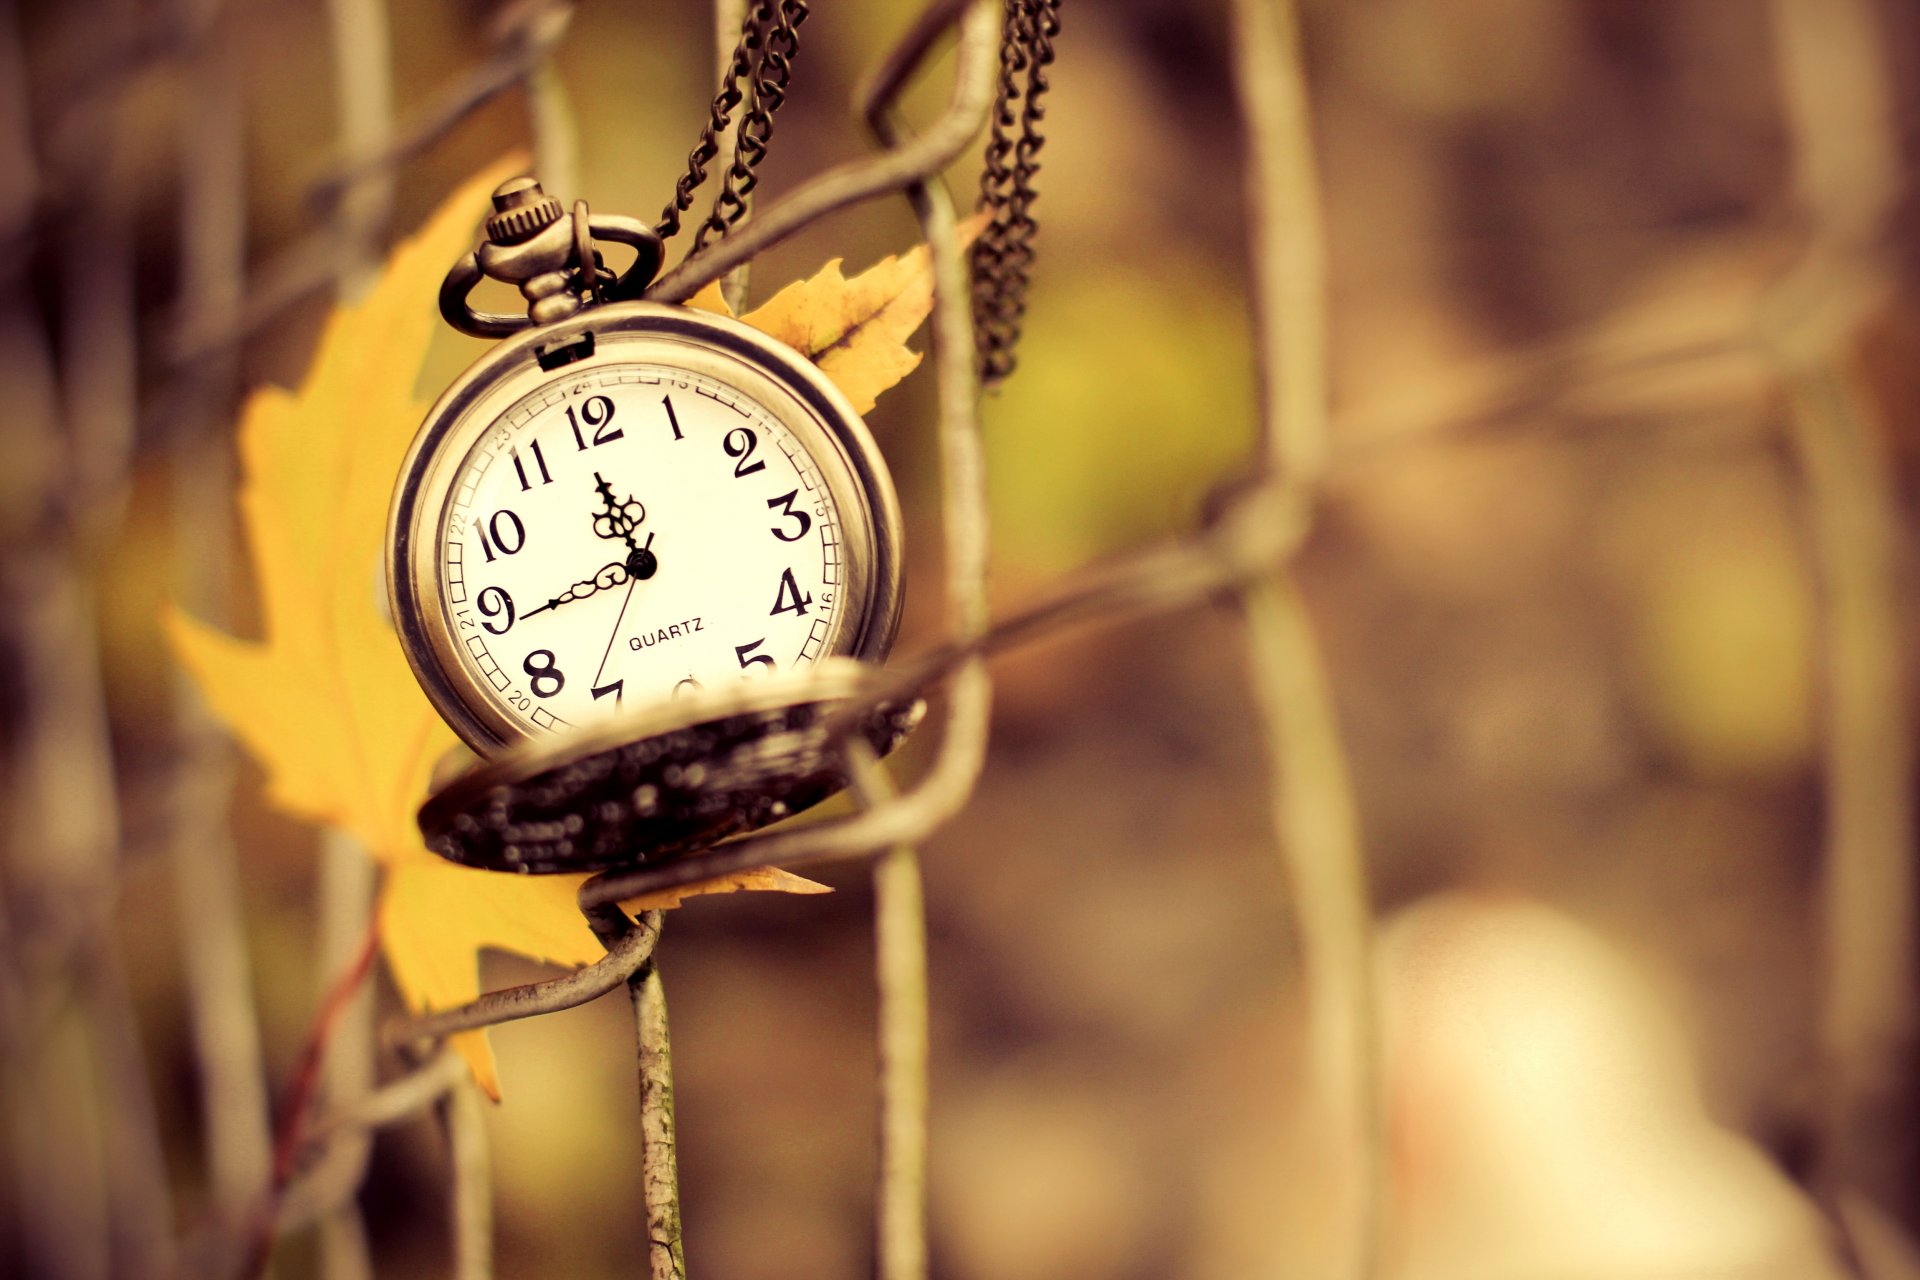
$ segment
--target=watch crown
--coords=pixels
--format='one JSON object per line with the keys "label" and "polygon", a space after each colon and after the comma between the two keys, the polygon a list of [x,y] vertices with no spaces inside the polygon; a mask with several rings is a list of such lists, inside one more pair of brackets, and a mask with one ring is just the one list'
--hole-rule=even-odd
{"label": "watch crown", "polygon": [[564,217],[564,208],[558,200],[545,194],[538,180],[529,176],[509,180],[497,188],[492,197],[495,211],[486,221],[485,230],[488,240],[496,244],[514,244],[527,239]]}

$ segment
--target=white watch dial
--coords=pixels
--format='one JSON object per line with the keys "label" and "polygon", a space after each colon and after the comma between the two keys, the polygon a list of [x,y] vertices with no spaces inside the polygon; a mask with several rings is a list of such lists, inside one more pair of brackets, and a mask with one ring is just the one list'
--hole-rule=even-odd
{"label": "white watch dial", "polygon": [[574,376],[559,374],[488,426],[453,474],[437,548],[439,605],[469,679],[511,719],[538,732],[591,723],[643,702],[804,665],[830,653],[841,623],[844,574],[842,520],[819,464],[765,406],[712,377],[655,364],[605,364]]}

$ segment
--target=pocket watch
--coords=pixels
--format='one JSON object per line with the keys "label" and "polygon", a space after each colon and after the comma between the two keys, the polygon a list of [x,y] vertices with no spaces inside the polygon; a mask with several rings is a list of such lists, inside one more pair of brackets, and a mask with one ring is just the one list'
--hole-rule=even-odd
{"label": "pocket watch", "polygon": [[[637,300],[663,257],[659,236],[634,219],[590,215],[583,202],[568,212],[529,177],[499,187],[482,243],[451,270],[440,294],[443,315],[464,332],[507,339],[462,374],[433,405],[403,465],[389,520],[388,583],[396,627],[414,673],[443,719],[483,758],[652,707],[806,669],[829,658],[882,659],[895,636],[901,596],[901,521],[892,482],[867,429],[844,395],[802,355],[728,316]],[[467,298],[484,277],[517,285],[529,305],[527,315],[475,311]],[[597,243],[624,244],[637,258],[617,276],[606,268]]]}

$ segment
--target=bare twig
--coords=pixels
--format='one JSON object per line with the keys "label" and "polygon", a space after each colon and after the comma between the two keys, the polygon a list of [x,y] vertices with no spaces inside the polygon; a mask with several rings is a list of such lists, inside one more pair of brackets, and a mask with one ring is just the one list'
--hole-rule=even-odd
{"label": "bare twig", "polygon": [[[1850,358],[1861,325],[1888,286],[1889,270],[1876,254],[1900,193],[1901,171],[1884,31],[1866,0],[1773,0],[1774,46],[1801,201],[1813,218],[1814,235],[1803,257],[1770,298],[1766,331],[1786,389],[1790,434],[1802,481],[1813,557],[1821,594],[1824,778],[1827,794],[1822,903],[1825,961],[1820,1033],[1824,1071],[1818,1187],[1857,1254],[1864,1254],[1857,1205],[1889,1211],[1911,1206],[1912,1179],[1920,1159],[1920,1114],[1910,1088],[1916,1048],[1915,965],[1916,895],[1913,730],[1905,672],[1906,628],[1901,590],[1899,501],[1881,424]],[[1858,283],[1843,307],[1827,304],[1835,277]]]}
{"label": "bare twig", "polygon": [[69,553],[60,551],[10,559],[3,589],[15,630],[20,686],[28,698],[18,725],[11,793],[23,800],[19,820],[10,833],[5,881],[19,922],[33,927],[6,939],[11,970],[5,1024],[7,1127],[25,1264],[31,1274],[57,1280],[105,1280],[113,1265],[116,1190],[106,1151],[114,1126],[140,1119],[116,1114],[123,1100],[104,1091],[102,1054],[121,1048],[108,1020],[117,1016],[91,967],[90,950],[100,947],[99,965],[118,964],[109,924],[117,818],[90,596]]}
{"label": "bare twig", "polygon": [[549,59],[542,59],[526,78],[524,92],[526,96],[536,172],[540,175],[544,189],[569,204],[582,195],[580,184],[580,148],[575,116],[564,85]]}
{"label": "bare twig", "polygon": [[565,1010],[592,1001],[626,983],[650,957],[660,932],[651,912],[634,928],[615,936],[604,959],[556,979],[490,992],[465,1006],[390,1023],[383,1036],[388,1044],[398,1047],[439,1040],[456,1033]]}
{"label": "bare twig", "polygon": [[[875,1222],[877,1273],[881,1280],[923,1280],[927,1273],[926,1205],[929,1093],[929,1031],[926,930],[922,882],[917,854],[910,846],[898,846],[880,855],[873,868],[875,904],[875,967],[878,1008],[879,1171]],[[864,805],[881,804],[895,795],[891,781],[862,739],[849,743],[848,758],[854,790]]]}
{"label": "bare twig", "polygon": [[[102,104],[99,116],[76,115],[59,140],[60,166],[83,201],[67,221],[60,313],[62,383],[77,573],[90,572],[96,553],[124,524],[137,414],[137,331],[132,252],[133,226],[122,104]],[[103,1123],[101,1137],[116,1276],[161,1277],[173,1264],[173,1203],[142,1040],[117,939],[102,934],[74,955],[79,991],[90,1032]],[[103,840],[100,891],[110,900],[117,890],[121,841],[117,795],[107,794],[107,811],[94,817]],[[103,690],[100,718],[84,727],[99,734],[98,750],[111,769],[112,748]],[[118,8],[108,14],[115,25],[128,25],[132,15]],[[98,653],[70,654],[70,660],[99,663]],[[84,796],[67,796],[60,803],[89,803]],[[105,672],[94,670],[92,680],[104,683]]]}
{"label": "bare twig", "polygon": [[380,946],[377,928],[366,926],[359,943],[320,1001],[291,1078],[275,1144],[273,1166],[275,1186],[282,1189],[290,1182],[296,1162],[306,1143],[306,1133],[312,1104],[317,1094],[337,1031],[365,987]]}
{"label": "bare twig", "polygon": [[[641,1119],[643,1195],[648,1222],[650,1280],[685,1280],[683,1229],[679,1199],[671,1045],[664,989],[650,944],[646,961],[627,983],[635,1014]],[[611,952],[632,934],[647,934],[656,942],[665,916],[661,910],[648,911],[636,922],[616,906],[582,908],[590,926]]]}
{"label": "bare twig", "polygon": [[[371,908],[377,870],[365,850],[344,833],[329,831],[323,835],[320,895],[321,960],[327,981],[310,1046],[316,1046],[321,1068],[317,1090],[329,1108],[351,1108],[373,1090],[373,989],[365,980],[377,953],[378,932]],[[323,1267],[350,1273],[359,1266],[365,1236],[352,1195],[363,1178],[371,1149],[371,1135],[363,1130],[340,1129],[327,1137],[298,1184],[288,1183],[291,1160],[306,1149],[298,1137],[288,1138],[289,1126],[305,1127],[307,1109],[304,1103],[297,1112],[289,1108],[278,1146],[276,1185],[286,1189],[272,1209],[272,1229],[282,1232],[318,1219],[321,1223]]]}
{"label": "bare twig", "polygon": [[1787,373],[1789,423],[1806,499],[1811,545],[1820,586],[1825,688],[1823,750],[1827,797],[1823,909],[1826,953],[1825,998],[1820,1031],[1825,1057],[1823,1188],[1836,1202],[1849,1190],[1892,1210],[1911,1183],[1911,1128],[1916,1118],[1912,1095],[1915,829],[1910,789],[1914,759],[1904,689],[1905,633],[1896,567],[1902,537],[1898,503],[1875,412],[1851,369],[1837,362]]}
{"label": "bare twig", "polygon": [[491,1170],[484,1103],[470,1078],[463,1078],[449,1091],[442,1108],[450,1152],[450,1218],[453,1238],[454,1280],[490,1280],[493,1274],[493,1217],[491,1195]]}
{"label": "bare twig", "polygon": [[1301,63],[1297,14],[1291,0],[1235,0],[1234,72],[1246,142],[1245,191],[1249,222],[1263,464],[1269,474],[1310,493],[1319,480],[1328,453],[1324,241],[1306,83]]}
{"label": "bare twig", "polygon": [[[369,926],[320,1000],[292,1076],[278,1126],[269,1181],[255,1208],[238,1273],[242,1278],[262,1274],[270,1261],[273,1242],[282,1230],[331,1212],[341,1199],[340,1186],[356,1187],[364,1167],[364,1155],[348,1142],[329,1141],[322,1149],[316,1166],[298,1186],[293,1181],[298,1165],[307,1151],[307,1132],[310,1113],[339,1029],[365,985],[378,949],[378,932]],[[330,1196],[316,1200],[311,1191],[316,1186],[335,1188]]]}
{"label": "bare twig", "polygon": [[1333,701],[1306,608],[1292,579],[1283,572],[1269,582],[1242,588],[1252,689],[1271,771],[1269,798],[1297,931],[1307,1013],[1308,1093],[1331,1132],[1321,1157],[1345,1185],[1340,1230],[1332,1244],[1343,1252],[1338,1273],[1366,1277],[1378,1273],[1385,1168],[1370,947],[1371,927],[1363,852]]}
{"label": "bare twig", "polygon": [[[0,13],[0,158],[17,189],[0,200],[0,241],[24,244],[42,182],[74,192],[77,205],[56,236],[60,380],[39,323],[26,254],[10,255],[0,273],[0,340],[10,353],[11,455],[21,459],[13,528],[31,534],[0,554],[0,594],[12,627],[15,702],[7,759],[12,810],[0,872],[8,909],[0,926],[0,1091],[7,1099],[6,1137],[23,1265],[57,1280],[156,1275],[171,1263],[172,1207],[141,1044],[111,923],[119,869],[120,813],[91,585],[92,555],[117,532],[123,508],[135,408],[135,336],[120,102],[97,100],[56,128],[44,176],[34,154],[19,16],[9,4]],[[60,16],[116,40],[130,15],[119,9],[92,7]]]}
{"label": "bare twig", "polygon": [[652,1280],[685,1280],[686,1270],[677,1171],[677,1150],[671,1047],[664,990],[657,964],[651,959],[629,983],[635,1013],[642,1126],[642,1180],[648,1223],[650,1274]]}
{"label": "bare twig", "polygon": [[326,207],[334,203],[348,184],[392,173],[434,146],[475,112],[505,92],[525,82],[548,57],[570,26],[574,6],[567,0],[534,0],[508,7],[495,30],[495,48],[485,61],[467,70],[438,92],[426,108],[380,150],[358,158],[346,157],[313,185],[312,202]]}
{"label": "bare twig", "polygon": [[[537,0],[532,6],[516,6],[515,21],[504,22],[493,55],[446,87],[417,121],[355,164],[345,162],[315,184],[311,202],[326,209],[337,205],[349,183],[389,182],[402,165],[432,147],[478,109],[527,80],[566,31],[573,7],[562,0]],[[270,257],[256,272],[233,325],[218,329],[175,326],[162,343],[173,367],[185,369],[229,351],[281,316],[287,309],[359,269],[364,261],[364,240],[353,228],[330,222]]]}
{"label": "bare twig", "polygon": [[339,120],[341,150],[353,175],[340,191],[331,222],[347,261],[342,286],[349,299],[365,290],[378,268],[393,204],[394,178],[391,170],[370,162],[388,152],[392,142],[393,96],[392,58],[386,0],[328,0],[329,29],[333,48],[335,107]]}
{"label": "bare twig", "polygon": [[[1332,1131],[1328,1154],[1344,1165],[1346,1195],[1335,1246],[1342,1252],[1334,1273],[1366,1278],[1378,1273],[1385,1169],[1370,948],[1370,911],[1363,851],[1332,697],[1306,608],[1284,568],[1269,581],[1242,586],[1252,689],[1270,768],[1269,799],[1297,927],[1307,1009],[1310,1095]],[[1256,348],[1261,388],[1261,465],[1266,481],[1308,507],[1328,460],[1324,252],[1318,183],[1297,14],[1292,0],[1235,0],[1235,78],[1245,130]]]}
{"label": "bare twig", "polygon": [[[228,818],[234,769],[232,745],[213,721],[191,677],[177,668],[173,678],[174,732],[177,743],[169,850],[183,925],[179,932],[190,1003],[215,1220],[227,1230],[241,1229],[272,1170],[268,1094],[253,997],[237,863]],[[180,25],[198,34],[185,69],[194,86],[181,122],[181,286],[178,311],[182,324],[220,327],[233,323],[244,287],[246,247],[245,124],[233,21],[205,0],[188,0],[181,6]],[[238,368],[232,360],[215,360],[193,370],[181,417],[194,428],[176,433],[172,470],[174,595],[203,619],[229,616],[231,453],[226,431],[238,394]]]}
{"label": "bare twig", "polygon": [[377,1129],[414,1118],[436,1104],[453,1087],[470,1076],[470,1070],[464,1058],[455,1050],[442,1048],[421,1067],[380,1087],[360,1100],[353,1107],[329,1115],[312,1126],[314,1139],[321,1142],[337,1130],[347,1128]]}
{"label": "bare twig", "polygon": [[[328,13],[341,152],[352,160],[381,155],[392,139],[393,76],[388,14],[384,0],[329,0]],[[373,909],[378,875],[368,851],[343,831],[331,830],[323,834],[320,905],[321,973],[363,976],[371,966],[378,936]],[[318,1203],[321,1267],[325,1280],[358,1280],[370,1271],[363,1221],[351,1190],[362,1180],[371,1151],[371,1134],[362,1130],[341,1130],[329,1136],[306,1187],[331,1193]],[[374,1087],[374,992],[370,983],[347,982],[332,1030],[320,1041],[325,1047],[322,1085],[329,1108],[351,1108]],[[374,168],[348,185],[336,211],[335,225],[345,257],[339,286],[348,298],[364,292],[376,277],[394,198],[391,172]],[[275,1171],[275,1190],[287,1187],[289,1150],[284,1136]],[[337,984],[329,996],[340,995],[344,987]],[[304,1106],[294,1124],[304,1125]],[[284,1202],[275,1208],[304,1209]]]}

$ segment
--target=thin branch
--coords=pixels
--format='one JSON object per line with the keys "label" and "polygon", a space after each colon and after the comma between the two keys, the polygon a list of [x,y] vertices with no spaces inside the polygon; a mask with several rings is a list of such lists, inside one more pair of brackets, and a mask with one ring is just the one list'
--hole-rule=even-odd
{"label": "thin branch", "polygon": [[[386,0],[328,0],[327,12],[333,56],[334,93],[342,154],[355,159],[379,155],[390,145],[393,126],[393,70]],[[344,831],[330,830],[323,835],[320,922],[322,974],[370,969],[379,926],[373,910],[378,875],[369,852]],[[377,275],[395,192],[392,173],[377,169],[349,184],[335,211],[334,224],[346,257],[339,285],[349,298],[365,292]],[[330,1036],[321,1079],[329,1107],[352,1107],[374,1088],[374,990],[364,982],[350,985]],[[339,1192],[321,1208],[320,1259],[324,1280],[358,1280],[370,1270],[363,1220],[351,1191]],[[336,1131],[322,1149],[310,1187],[355,1188],[362,1181],[371,1153],[371,1136],[366,1131]],[[286,1146],[276,1167],[276,1189],[287,1186]]]}
{"label": "thin branch", "polygon": [[1290,576],[1282,572],[1268,583],[1242,587],[1250,679],[1270,772],[1267,794],[1296,926],[1307,1017],[1308,1095],[1331,1130],[1327,1147],[1316,1154],[1345,1185],[1340,1228],[1333,1245],[1345,1254],[1338,1273],[1367,1277],[1378,1274],[1386,1170],[1371,950],[1371,922],[1363,849],[1333,700],[1305,604]]}
{"label": "thin branch", "polygon": [[[898,846],[881,855],[874,864],[875,926],[875,968],[878,1008],[879,1169],[875,1225],[878,1280],[923,1280],[928,1271],[926,1216],[929,1092],[929,1029],[926,931],[923,888],[917,854],[910,846]],[[864,805],[883,803],[895,794],[890,780],[863,740],[854,740],[847,751],[854,790]]]}
{"label": "thin branch", "polygon": [[495,991],[457,1008],[390,1023],[383,1034],[387,1044],[394,1047],[415,1046],[466,1031],[560,1011],[590,1002],[625,984],[649,960],[660,933],[653,913],[646,914],[636,927],[616,936],[602,960],[556,979]]}
{"label": "thin branch", "polygon": [[[22,1266],[64,1280],[153,1274],[170,1262],[172,1208],[140,1040],[110,919],[118,882],[120,815],[89,559],[121,522],[134,413],[135,342],[119,103],[101,100],[57,130],[48,173],[36,170],[19,16],[11,4],[0,12],[0,154],[17,186],[0,199],[0,237],[23,250],[40,183],[74,192],[77,203],[58,240],[59,381],[34,299],[28,252],[9,258],[0,275],[0,342],[11,354],[9,456],[25,462],[15,483],[18,528],[40,534],[10,547],[0,561],[0,590],[11,626],[15,702],[6,763],[12,808],[0,874],[13,909],[0,944],[0,1073]],[[105,39],[119,38],[122,14],[78,15]],[[121,244],[95,244],[88,235],[116,236]]]}
{"label": "thin branch", "polygon": [[322,998],[293,1071],[275,1145],[273,1165],[275,1186],[282,1189],[290,1182],[296,1162],[304,1148],[309,1117],[338,1030],[367,983],[379,950],[379,931],[369,923],[353,953]]}
{"label": "thin branch", "polygon": [[312,1126],[314,1141],[326,1141],[335,1131],[348,1128],[377,1129],[415,1118],[433,1106],[460,1082],[469,1078],[470,1070],[464,1058],[455,1050],[443,1048],[419,1068],[378,1088],[350,1107],[329,1115]]}
{"label": "thin branch", "polygon": [[1837,1206],[1852,1192],[1892,1212],[1911,1187],[1915,1107],[1911,1085],[1916,1030],[1913,997],[1916,928],[1912,732],[1904,679],[1908,632],[1898,582],[1902,524],[1892,470],[1883,450],[1884,430],[1857,373],[1836,363],[1787,373],[1790,436],[1801,475],[1820,594],[1824,689],[1822,751],[1827,800],[1821,907],[1826,960],[1820,1032],[1825,1074],[1821,1113],[1823,1194]]}
{"label": "thin branch", "polygon": [[[390,182],[402,165],[428,150],[480,108],[527,80],[567,29],[573,6],[558,0],[540,0],[530,7],[518,6],[497,37],[494,54],[447,86],[413,124],[355,163],[343,162],[314,185],[309,203],[335,209],[349,183]],[[218,329],[170,324],[160,343],[174,369],[186,369],[231,350],[280,317],[286,310],[356,270],[363,260],[363,240],[352,229],[330,222],[284,248],[258,268],[234,324]]]}
{"label": "thin branch", "polygon": [[[110,897],[98,864],[111,858],[113,809],[97,807],[113,796],[97,677],[89,684],[81,667],[92,661],[96,634],[84,591],[66,555],[52,548],[11,548],[0,564],[0,588],[11,624],[22,706],[14,708],[7,783],[17,809],[6,833],[4,884],[14,909],[0,947],[0,1101],[6,1108],[5,1138],[19,1232],[18,1255],[29,1272],[60,1277],[104,1276],[109,1269],[107,1195],[99,1148],[99,1106],[87,1076],[85,1027],[64,1008],[73,962],[85,938],[108,936],[101,914]],[[0,267],[0,338],[13,352],[11,439],[18,456],[41,464],[30,491],[46,508],[62,486],[57,467],[61,429],[54,366],[21,257],[8,256]],[[17,11],[10,4],[0,15],[0,158],[18,163],[27,191],[0,204],[0,226],[11,233],[29,225],[34,182],[33,147]]]}
{"label": "thin branch", "polygon": [[[1868,0],[1773,0],[1774,49],[1799,195],[1815,231],[1803,257],[1770,297],[1764,325],[1786,388],[1790,438],[1799,467],[1821,604],[1822,745],[1826,827],[1821,889],[1823,969],[1819,1029],[1822,1069],[1817,1187],[1861,1265],[1867,1244],[1862,1211],[1911,1209],[1912,1180],[1920,1157],[1920,1115],[1910,1087],[1916,1056],[1915,934],[1920,907],[1916,901],[1913,725],[1905,661],[1908,642],[1900,560],[1904,534],[1887,434],[1851,357],[1862,323],[1891,286],[1892,273],[1877,251],[1895,213],[1903,181],[1895,107],[1882,24]],[[1852,307],[1822,306],[1836,277],[1857,283]]]}
{"label": "thin branch", "polygon": [[[1371,953],[1371,917],[1363,849],[1332,694],[1304,601],[1284,568],[1270,579],[1241,586],[1251,685],[1271,775],[1267,790],[1297,930],[1306,1001],[1310,1097],[1330,1131],[1327,1151],[1345,1193],[1334,1239],[1337,1273],[1367,1278],[1379,1273],[1386,1169]],[[1309,508],[1328,459],[1325,247],[1298,15],[1293,0],[1234,0],[1234,73],[1245,137],[1255,337],[1261,395],[1260,465],[1267,484]]]}
{"label": "thin branch", "polygon": [[[245,1240],[238,1274],[243,1278],[262,1275],[269,1265],[274,1241],[285,1230],[331,1213],[342,1200],[338,1187],[356,1187],[364,1171],[364,1138],[358,1134],[345,1135],[353,1141],[328,1141],[302,1183],[293,1183],[297,1166],[308,1151],[306,1136],[310,1112],[340,1027],[361,994],[378,952],[378,932],[369,922],[358,943],[322,995],[292,1074],[278,1127],[268,1185],[260,1197]],[[323,1200],[315,1201],[313,1187],[334,1188]]]}
{"label": "thin branch", "polygon": [[[181,919],[180,935],[201,1091],[201,1107],[215,1218],[229,1230],[244,1229],[249,1209],[271,1177],[270,1105],[251,978],[238,866],[229,820],[234,772],[233,745],[215,725],[193,680],[176,666],[173,677],[173,731],[177,746],[169,849]],[[180,123],[182,264],[178,312],[183,324],[222,327],[234,322],[244,287],[246,255],[245,122],[233,16],[202,0],[186,0],[179,22],[198,36],[184,70],[194,85]],[[238,367],[231,359],[204,362],[191,373],[181,417],[194,428],[177,434],[171,468],[174,596],[200,617],[219,620],[230,613],[232,449],[226,433],[238,395]]]}
{"label": "thin branch", "polygon": [[371,1250],[363,1215],[358,1212],[336,1212],[323,1217],[318,1228],[320,1280],[371,1280],[373,1273]]}
{"label": "thin branch", "polygon": [[391,169],[368,163],[390,150],[393,133],[393,69],[386,0],[326,0],[333,55],[335,109],[339,118],[340,146],[355,176],[341,188],[330,222],[346,258],[341,289],[350,299],[363,291],[377,272],[393,207],[395,179]]}
{"label": "thin branch", "polygon": [[331,206],[349,183],[391,174],[436,145],[476,111],[524,81],[547,59],[570,25],[574,6],[567,0],[535,0],[530,4],[512,5],[503,15],[495,34],[495,48],[485,61],[466,70],[439,91],[411,123],[393,135],[385,147],[364,157],[343,159],[313,185],[309,198],[317,205]]}
{"label": "thin branch", "polygon": [[1320,195],[1296,10],[1292,0],[1235,0],[1234,74],[1245,138],[1245,193],[1249,225],[1263,464],[1269,473],[1309,492],[1317,485],[1328,453],[1325,309],[1326,271]]}
{"label": "thin branch", "polygon": [[93,1076],[95,1064],[87,1010],[72,1001],[82,937],[109,937],[103,910],[112,899],[109,870],[115,812],[98,682],[86,668],[97,659],[90,597],[66,555],[44,553],[8,563],[5,590],[26,702],[19,718],[10,793],[22,799],[21,823],[10,833],[6,878],[9,895],[34,907],[17,915],[49,936],[7,938],[15,980],[7,1002],[6,1125],[24,1263],[31,1274],[81,1280],[110,1274],[111,1205],[103,1149],[107,1122]]}
{"label": "thin branch", "polygon": [[643,1192],[647,1215],[651,1280],[685,1280],[686,1270],[677,1171],[677,1145],[671,1047],[664,988],[657,964],[651,959],[629,983],[635,1013],[642,1129]]}
{"label": "thin branch", "polygon": [[580,146],[576,118],[564,85],[549,59],[542,59],[526,78],[524,88],[533,143],[535,170],[540,176],[544,189],[570,207],[573,200],[583,197],[580,184]]}
{"label": "thin branch", "polygon": [[493,1219],[491,1189],[491,1166],[484,1104],[471,1078],[463,1078],[449,1091],[442,1108],[450,1152],[450,1220],[453,1240],[454,1280],[491,1280],[493,1273]]}
{"label": "thin branch", "polygon": [[[643,1198],[648,1221],[650,1280],[685,1280],[683,1229],[679,1199],[671,1044],[664,989],[650,943],[647,961],[627,982],[634,1009],[641,1118]],[[633,934],[646,934],[656,942],[664,921],[664,911],[648,911],[636,922],[616,906],[582,908],[590,926],[610,952]]]}
{"label": "thin branch", "polygon": [[[72,568],[77,576],[92,573],[98,552],[124,527],[138,409],[138,337],[132,244],[134,232],[124,100],[108,100],[70,116],[53,130],[54,177],[75,192],[77,204],[62,221],[56,249],[62,256],[58,315],[62,405],[66,434],[66,492],[71,503]],[[87,1024],[101,1119],[100,1145],[110,1218],[112,1265],[118,1277],[162,1276],[174,1263],[174,1206],[142,1039],[118,940],[103,932],[73,954],[81,1013]],[[90,819],[98,825],[102,908],[116,892],[123,841],[117,795],[110,791],[96,800],[81,794],[61,795],[56,804],[104,804]],[[113,788],[110,729],[104,689],[88,696],[99,701],[99,718],[75,726],[76,733],[95,732],[105,786]],[[122,5],[89,16],[92,31],[123,32],[137,20]],[[105,680],[99,653],[90,646],[66,660],[93,666],[87,676],[96,686]]]}
{"label": "thin branch", "polygon": [[[929,1090],[927,959],[923,891],[916,852],[898,843],[879,858],[874,869],[881,1154],[875,1231],[878,1270],[882,1280],[923,1280],[928,1271],[926,1212]],[[908,190],[934,265],[933,341],[939,400],[949,631],[961,645],[975,644],[990,626],[986,582],[989,552],[985,465],[979,425],[974,335],[952,200],[941,178],[931,174]],[[958,666],[951,714],[934,772],[956,805],[972,792],[984,764],[992,695],[984,662],[976,655]],[[925,20],[909,36],[863,95],[866,119],[884,146],[900,148],[905,129],[891,107],[932,44]],[[856,789],[869,807],[895,799],[890,781],[861,740],[847,744],[848,767]]]}

